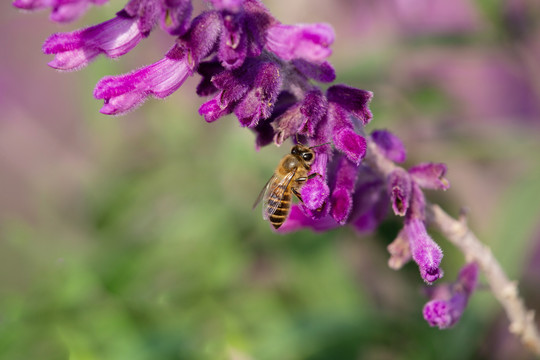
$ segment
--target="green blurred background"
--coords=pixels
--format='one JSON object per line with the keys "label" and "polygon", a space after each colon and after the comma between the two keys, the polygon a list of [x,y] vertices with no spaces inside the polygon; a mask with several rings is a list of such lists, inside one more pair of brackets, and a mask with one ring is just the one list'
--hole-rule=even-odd
{"label": "green blurred background", "polygon": [[[375,234],[357,235],[349,227],[318,235],[308,231],[285,235],[275,234],[251,205],[289,145],[254,151],[254,137],[231,116],[209,125],[196,112],[203,100],[193,94],[198,79],[190,79],[181,89],[164,101],[151,100],[135,111],[119,118],[98,114],[101,103],[91,98],[94,85],[104,75],[123,73],[160,59],[173,41],[158,30],[118,62],[100,58],[88,68],[74,73],[58,73],[45,65],[51,58],[40,53],[41,44],[50,33],[75,29],[106,20],[125,4],[115,0],[105,6],[91,9],[86,17],[66,26],[50,23],[46,12],[23,14],[4,2],[0,5],[0,304],[0,359],[101,359],[229,359],[233,360],[298,359],[531,359],[507,330],[508,322],[486,287],[482,285],[458,325],[444,332],[429,327],[420,314],[426,300],[417,267],[411,263],[398,273],[388,268],[386,247],[399,231],[400,221],[390,217]],[[374,91],[372,128],[388,128],[402,138],[408,149],[408,166],[422,161],[447,162],[452,189],[444,193],[427,194],[455,216],[461,207],[469,208],[469,225],[488,244],[511,277],[518,280],[528,306],[540,311],[540,160],[540,48],[539,5],[537,1],[457,1],[429,0],[347,1],[272,0],[264,2],[283,23],[330,22],[338,34],[331,59],[338,72],[338,81]],[[446,281],[452,281],[465,259],[451,244],[434,233],[445,253],[442,264]]]}

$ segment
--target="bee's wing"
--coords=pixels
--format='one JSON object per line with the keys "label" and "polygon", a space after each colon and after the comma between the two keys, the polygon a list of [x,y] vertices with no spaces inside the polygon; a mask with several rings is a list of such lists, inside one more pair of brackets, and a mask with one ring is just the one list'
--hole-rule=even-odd
{"label": "bee's wing", "polygon": [[[279,206],[288,187],[296,172],[296,169],[286,174],[282,179],[278,180],[275,175],[271,178],[266,187],[263,198],[263,217],[266,221],[272,214],[274,214]],[[275,201],[274,199],[278,199],[280,201]],[[270,201],[268,200],[273,199]]]}
{"label": "bee's wing", "polygon": [[276,175],[274,174],[267,182],[260,192],[257,198],[252,207],[253,210],[263,198],[263,196],[267,191],[267,190],[271,183],[275,181]]}

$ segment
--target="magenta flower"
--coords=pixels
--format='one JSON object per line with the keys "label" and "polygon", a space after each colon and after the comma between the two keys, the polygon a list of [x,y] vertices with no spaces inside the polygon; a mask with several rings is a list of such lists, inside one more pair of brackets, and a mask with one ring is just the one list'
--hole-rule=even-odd
{"label": "magenta flower", "polygon": [[335,36],[334,31],[329,24],[303,24],[291,25],[277,24],[269,28],[267,34],[267,48],[278,56],[287,61],[295,59],[302,59],[316,63],[320,63],[327,59],[331,54],[331,49],[328,47],[333,43]]}
{"label": "magenta flower", "polygon": [[55,59],[49,62],[49,66],[61,70],[77,70],[87,65],[100,54],[102,53],[111,58],[116,58],[125,54],[135,47],[143,37],[138,25],[136,18],[126,17],[121,12],[118,16],[104,23],[80,30],[69,33],[59,33],[51,35],[45,42],[43,46],[43,52],[46,54],[55,54]]}
{"label": "magenta flower", "polygon": [[163,59],[149,66],[144,67],[125,75],[105,77],[95,86],[94,95],[97,99],[104,99],[105,103],[100,112],[110,115],[122,114],[136,107],[146,100],[147,97],[151,95],[157,98],[164,98],[168,96],[178,89],[192,72],[188,62],[186,51],[176,44],[166,55]]}
{"label": "magenta flower", "polygon": [[426,283],[430,284],[443,276],[443,272],[439,267],[443,255],[441,249],[431,238],[427,233],[424,222],[418,219],[413,219],[405,222],[404,235],[408,238],[411,254],[414,261],[418,264],[421,276]]}
{"label": "magenta flower", "polygon": [[194,67],[205,57],[215,43],[220,30],[219,23],[215,21],[217,14],[212,12],[208,12],[201,15],[193,21],[194,25],[190,31],[180,38],[179,43],[168,52],[163,59],[153,64],[124,75],[105,77],[95,86],[94,95],[97,99],[102,99],[106,102],[100,111],[105,114],[122,114],[134,108],[144,102],[149,95],[159,98],[164,98],[176,91],[193,72]]}
{"label": "magenta flower", "polygon": [[450,327],[457,323],[461,317],[465,309],[471,295],[474,291],[477,285],[478,275],[478,265],[475,263],[469,263],[462,268],[455,283],[449,284],[442,284],[429,291],[431,300],[424,306],[423,311],[424,319],[428,322],[430,326],[436,326],[440,329],[445,329]]}

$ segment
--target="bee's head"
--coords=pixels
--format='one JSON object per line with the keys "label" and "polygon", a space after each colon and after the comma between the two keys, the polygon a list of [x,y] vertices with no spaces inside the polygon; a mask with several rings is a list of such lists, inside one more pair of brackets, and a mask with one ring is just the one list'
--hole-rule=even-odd
{"label": "bee's head", "polygon": [[299,144],[294,146],[291,150],[291,154],[300,159],[308,166],[312,164],[315,158],[315,154],[313,150],[310,148]]}

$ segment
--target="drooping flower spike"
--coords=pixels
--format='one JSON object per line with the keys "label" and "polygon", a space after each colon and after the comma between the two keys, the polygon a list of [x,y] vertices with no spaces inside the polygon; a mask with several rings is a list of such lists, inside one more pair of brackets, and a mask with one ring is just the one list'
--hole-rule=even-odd
{"label": "drooping flower spike", "polygon": [[[280,23],[259,0],[205,0],[210,8],[192,18],[193,7],[191,0],[130,0],[112,19],[86,28],[50,36],[43,46],[44,53],[55,56],[49,65],[60,70],[78,70],[88,65],[100,55],[115,59],[129,52],[158,27],[172,37],[170,50],[165,54],[156,56],[156,62],[124,74],[103,77],[94,88],[94,97],[105,102],[100,112],[109,115],[123,114],[142,104],[149,97],[164,99],[180,88],[187,78],[197,73],[202,77],[196,93],[207,98],[199,108],[199,113],[209,123],[233,113],[240,125],[254,132],[256,149],[273,143],[278,146],[291,139],[313,147],[315,158],[310,170],[310,175],[300,190],[301,203],[293,205],[289,217],[279,229],[280,234],[305,228],[321,232],[349,224],[357,233],[373,232],[391,210],[403,220],[403,226],[396,239],[388,248],[390,255],[389,266],[397,270],[412,259],[417,265],[422,279],[430,284],[442,277],[442,250],[428,234],[423,189],[448,189],[449,183],[444,177],[448,168],[443,164],[425,163],[411,167],[408,171],[400,168],[384,177],[364,161],[369,143],[377,147],[379,153],[392,162],[403,163],[406,158],[406,151],[400,139],[385,129],[366,134],[365,127],[373,118],[369,106],[374,93],[342,84],[335,84],[322,91],[316,82],[331,83],[336,79],[335,71],[328,60],[335,37],[333,28],[326,23],[289,25]],[[15,0],[14,5],[19,8],[36,9],[51,7],[54,21],[72,21],[93,4],[102,4],[106,0]],[[464,307],[463,294],[469,296],[472,291],[459,292],[455,286],[452,295],[426,307],[424,313],[429,322],[446,327],[456,322]],[[472,288],[462,275],[462,288]]]}

